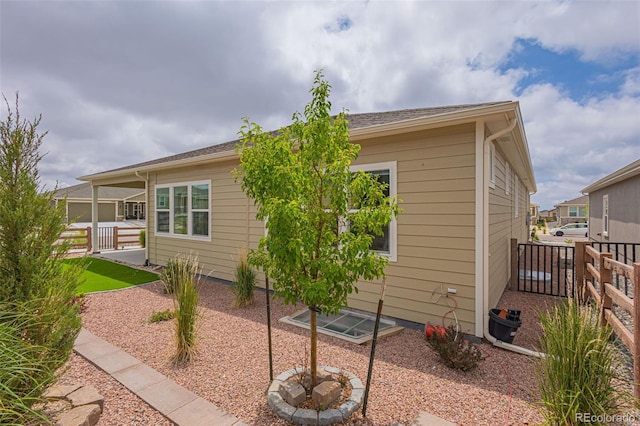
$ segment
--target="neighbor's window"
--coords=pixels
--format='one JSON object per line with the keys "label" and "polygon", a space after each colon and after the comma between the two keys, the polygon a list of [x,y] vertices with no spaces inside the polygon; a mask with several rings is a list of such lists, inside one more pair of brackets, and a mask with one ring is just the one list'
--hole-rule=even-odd
{"label": "neighbor's window", "polygon": [[205,182],[193,182],[156,186],[156,203],[157,221],[156,232],[179,236],[209,237],[210,209],[210,181]]}
{"label": "neighbor's window", "polygon": [[507,161],[506,164],[506,171],[505,176],[506,174],[505,181],[505,193],[506,195],[510,195],[511,189],[511,179],[512,181],[511,174],[511,170],[510,165]]}
{"label": "neighbor's window", "polygon": [[602,234],[604,237],[608,237],[609,223],[609,206],[608,195],[603,195],[603,230]]}
{"label": "neighbor's window", "polygon": [[[397,162],[388,162],[351,166],[352,171],[362,170],[376,176],[379,181],[388,184],[384,194],[386,196],[395,197],[397,192]],[[383,228],[383,235],[375,236],[372,244],[371,249],[383,255],[390,257],[390,260],[395,262],[397,259],[397,223],[394,216],[388,225]]]}
{"label": "neighbor's window", "polygon": [[568,209],[569,217],[573,217],[580,218],[586,217],[586,207],[584,206],[569,206]]}

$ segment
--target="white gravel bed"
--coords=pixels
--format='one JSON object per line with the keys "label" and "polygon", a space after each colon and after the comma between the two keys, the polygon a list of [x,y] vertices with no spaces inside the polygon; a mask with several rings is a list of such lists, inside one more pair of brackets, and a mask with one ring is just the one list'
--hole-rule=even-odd
{"label": "white gravel bed", "polygon": [[[243,309],[232,307],[233,296],[228,286],[207,280],[201,289],[202,322],[199,331],[198,356],[187,368],[172,368],[169,361],[173,348],[173,322],[148,324],[151,313],[173,308],[171,297],[163,294],[160,282],[124,290],[87,296],[83,322],[88,330],[126,351],[185,387],[250,425],[282,425],[287,424],[272,414],[266,400],[269,377],[265,294],[257,290],[255,306]],[[397,335],[382,338],[378,341],[366,420],[359,411],[345,425],[390,425],[396,423],[410,425],[421,410],[461,425],[491,425],[495,424],[524,425],[538,424],[544,421],[537,408],[538,395],[532,359],[481,343],[481,350],[486,358],[475,371],[466,373],[451,370],[439,362],[439,356],[429,348],[420,331],[406,329]],[[302,308],[284,305],[275,299],[271,304],[272,311],[274,376],[303,363],[309,344],[308,331],[282,323],[277,320]],[[360,346],[320,334],[318,364],[330,365],[353,372],[365,383],[369,360],[370,345]],[[145,424],[165,424],[140,400],[132,401],[130,393],[116,383],[122,396],[105,399],[105,411],[98,425],[133,424],[141,416],[149,416]],[[75,357],[70,361],[72,378],[81,377],[101,390],[114,388],[112,379],[89,364]]]}

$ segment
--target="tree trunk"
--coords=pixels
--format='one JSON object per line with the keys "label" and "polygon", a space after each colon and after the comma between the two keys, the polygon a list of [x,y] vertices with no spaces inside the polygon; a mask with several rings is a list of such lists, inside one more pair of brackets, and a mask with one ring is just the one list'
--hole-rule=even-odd
{"label": "tree trunk", "polygon": [[315,307],[309,307],[310,313],[310,331],[311,335],[310,352],[310,359],[311,381],[311,388],[313,389],[317,384],[317,329],[316,312]]}

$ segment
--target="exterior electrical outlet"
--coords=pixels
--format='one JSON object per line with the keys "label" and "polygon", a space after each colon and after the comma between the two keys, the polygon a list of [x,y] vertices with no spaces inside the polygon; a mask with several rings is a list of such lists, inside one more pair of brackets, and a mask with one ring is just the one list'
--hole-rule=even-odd
{"label": "exterior electrical outlet", "polygon": [[449,288],[448,287],[447,292],[451,294],[456,294],[457,292],[458,291],[454,288]]}

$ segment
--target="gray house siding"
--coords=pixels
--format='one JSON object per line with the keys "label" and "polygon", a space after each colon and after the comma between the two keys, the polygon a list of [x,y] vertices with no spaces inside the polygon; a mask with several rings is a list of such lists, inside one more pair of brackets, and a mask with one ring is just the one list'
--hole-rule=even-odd
{"label": "gray house siding", "polygon": [[[607,242],[640,243],[640,175],[595,191],[589,194],[589,218],[590,238],[595,241]],[[609,225],[608,236],[603,236],[603,198],[606,194],[608,196],[609,212]]]}

